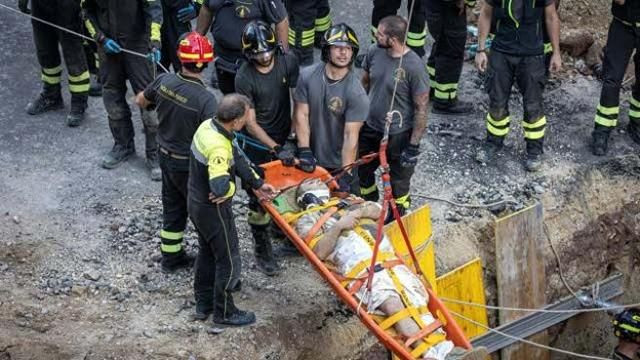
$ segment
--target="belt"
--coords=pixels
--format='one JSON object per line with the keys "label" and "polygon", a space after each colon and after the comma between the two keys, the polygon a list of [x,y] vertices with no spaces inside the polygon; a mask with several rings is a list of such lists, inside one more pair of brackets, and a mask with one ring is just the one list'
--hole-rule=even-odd
{"label": "belt", "polygon": [[170,152],[170,151],[162,147],[159,147],[159,151],[168,156],[175,159],[182,160],[188,160],[189,158],[190,157],[186,156]]}
{"label": "belt", "polygon": [[632,27],[640,27],[640,22],[631,22],[623,20],[614,16],[614,19],[620,22],[625,25]]}

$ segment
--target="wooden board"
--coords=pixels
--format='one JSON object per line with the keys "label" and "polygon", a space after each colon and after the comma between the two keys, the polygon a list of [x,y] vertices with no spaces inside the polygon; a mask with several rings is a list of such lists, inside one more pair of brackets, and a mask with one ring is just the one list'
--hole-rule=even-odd
{"label": "wooden board", "polygon": [[459,325],[469,339],[483,334],[487,332],[488,322],[487,310],[481,307],[452,303],[445,300],[446,298],[478,304],[486,304],[483,278],[482,263],[480,258],[477,258],[437,278],[437,282],[438,295],[443,301],[449,310],[462,315],[475,321],[486,327],[479,326],[460,318],[456,318]]}
{"label": "wooden board", "polygon": [[[503,218],[497,220],[495,226],[496,265],[498,296],[498,304],[505,307],[538,308],[546,304],[545,292],[546,284],[543,250],[544,244],[543,219],[543,207],[539,202],[532,206]],[[501,355],[501,360],[549,360],[549,351],[519,343],[502,350]],[[526,314],[522,312],[506,311],[500,311],[499,320],[501,324],[515,320]],[[548,346],[548,339],[546,331],[527,339]]]}

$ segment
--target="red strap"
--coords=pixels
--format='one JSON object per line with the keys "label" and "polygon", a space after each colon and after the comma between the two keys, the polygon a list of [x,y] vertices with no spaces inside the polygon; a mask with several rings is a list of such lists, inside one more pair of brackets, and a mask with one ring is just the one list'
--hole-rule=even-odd
{"label": "red strap", "polygon": [[307,235],[304,240],[304,242],[308,245],[310,242],[315,236],[321,228],[329,219],[332,215],[338,211],[338,207],[331,207],[327,212],[323,214],[321,218],[316,222]]}
{"label": "red strap", "polygon": [[409,348],[409,347],[417,341],[429,335],[438,329],[442,327],[443,324],[438,320],[436,319],[435,321],[411,337],[405,342],[405,346]]}

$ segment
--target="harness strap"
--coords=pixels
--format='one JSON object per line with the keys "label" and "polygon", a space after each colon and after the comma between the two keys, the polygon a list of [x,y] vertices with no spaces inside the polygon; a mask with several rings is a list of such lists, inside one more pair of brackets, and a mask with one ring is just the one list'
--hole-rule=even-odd
{"label": "harness strap", "polygon": [[442,327],[443,325],[439,320],[435,320],[435,321],[421,330],[416,333],[416,334],[412,336],[405,342],[405,347],[409,347],[417,341],[425,337],[430,335],[435,331]]}
{"label": "harness strap", "polygon": [[[409,313],[409,308],[405,308],[401,310],[390,316],[385,318],[383,321],[379,322],[379,326],[384,330],[388,329],[395,325],[396,323],[405,318],[411,316],[410,311]],[[416,310],[418,313],[423,314],[429,312],[428,306],[417,307]]]}
{"label": "harness strap", "polygon": [[[329,210],[323,214],[317,222],[313,226],[307,234],[304,241],[308,246],[311,241],[326,222],[338,211],[338,207],[334,206],[334,207],[329,208]],[[315,247],[315,242],[314,245]]]}
{"label": "harness strap", "polygon": [[286,221],[290,224],[291,224],[295,222],[300,218],[305,215],[313,213],[327,209],[335,206],[339,204],[340,200],[341,199],[333,199],[322,205],[312,207],[308,209],[292,215],[286,217]]}

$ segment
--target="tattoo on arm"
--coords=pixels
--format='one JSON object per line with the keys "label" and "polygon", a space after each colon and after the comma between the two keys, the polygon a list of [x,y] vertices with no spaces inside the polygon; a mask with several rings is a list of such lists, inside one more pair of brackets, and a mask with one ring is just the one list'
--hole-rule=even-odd
{"label": "tattoo on arm", "polygon": [[414,105],[415,110],[414,117],[414,125],[410,140],[411,144],[418,145],[422,137],[427,126],[427,117],[428,119],[427,109],[429,98],[429,92],[425,92],[424,94],[421,94],[414,97]]}

